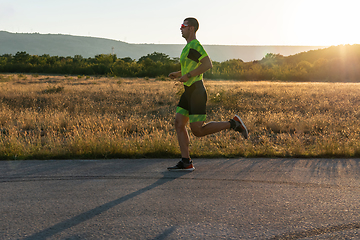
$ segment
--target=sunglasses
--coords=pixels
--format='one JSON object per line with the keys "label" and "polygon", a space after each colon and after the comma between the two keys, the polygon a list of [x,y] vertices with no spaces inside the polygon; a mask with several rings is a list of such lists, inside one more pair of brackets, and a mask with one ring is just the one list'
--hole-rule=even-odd
{"label": "sunglasses", "polygon": [[181,28],[184,28],[189,26],[190,25],[181,24]]}

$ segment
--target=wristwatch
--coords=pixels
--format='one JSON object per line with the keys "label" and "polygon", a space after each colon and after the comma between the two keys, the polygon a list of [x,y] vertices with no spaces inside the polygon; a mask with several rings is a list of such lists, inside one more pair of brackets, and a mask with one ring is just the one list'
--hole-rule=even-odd
{"label": "wristwatch", "polygon": [[192,77],[190,73],[188,73],[185,75],[189,78],[191,78]]}

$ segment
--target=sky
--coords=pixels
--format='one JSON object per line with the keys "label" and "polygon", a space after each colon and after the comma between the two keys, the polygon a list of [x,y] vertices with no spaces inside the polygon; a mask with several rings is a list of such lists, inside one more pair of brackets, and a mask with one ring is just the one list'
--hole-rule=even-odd
{"label": "sky", "polygon": [[226,45],[294,45],[327,46],[345,44],[360,44],[360,32],[358,28],[358,16],[360,1],[356,0],[197,0],[190,1],[184,0],[178,1],[168,0],[37,0],[0,0],[0,31],[4,31],[21,33],[62,34],[97,37],[122,41],[130,43],[182,44],[186,41],[181,37],[180,26],[186,17],[194,17],[198,19],[200,27],[197,33],[197,39],[203,44]]}

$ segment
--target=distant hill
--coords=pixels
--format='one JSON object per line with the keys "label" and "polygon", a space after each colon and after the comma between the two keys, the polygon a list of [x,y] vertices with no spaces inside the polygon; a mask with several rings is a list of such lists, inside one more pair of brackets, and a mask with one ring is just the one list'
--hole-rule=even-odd
{"label": "distant hill", "polygon": [[[118,58],[129,57],[135,60],[150,53],[157,52],[164,53],[173,58],[179,57],[181,51],[185,44],[156,44],[130,44],[125,42],[100,38],[75,36],[56,34],[42,34],[12,33],[4,31],[0,31],[0,55],[7,54],[15,54],[19,51],[25,51],[31,55],[39,55],[48,54],[51,56],[71,56],[80,55],[87,58],[92,57],[98,54],[108,54],[113,52]],[[217,45],[203,45],[213,61],[222,62],[231,59],[240,59],[246,62],[262,59],[267,53],[279,54],[286,56],[317,49],[325,48],[327,46],[239,46]]]}
{"label": "distant hill", "polygon": [[340,58],[344,61],[348,61],[355,63],[356,61],[357,63],[360,58],[360,44],[355,44],[351,45],[346,45],[332,46],[327,48],[315,50],[311,50],[306,52],[302,52],[294,55],[289,56],[286,58],[288,63],[294,63],[302,61],[306,61],[312,63],[313,63],[319,59],[328,59],[328,60]]}

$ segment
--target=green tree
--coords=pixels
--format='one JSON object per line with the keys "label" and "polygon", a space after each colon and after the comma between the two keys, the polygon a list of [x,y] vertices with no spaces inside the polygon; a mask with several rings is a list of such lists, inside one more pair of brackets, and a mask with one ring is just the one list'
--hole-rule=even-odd
{"label": "green tree", "polygon": [[14,57],[13,59],[15,63],[26,63],[30,61],[31,57],[29,54],[24,51],[22,52],[17,52]]}
{"label": "green tree", "polygon": [[172,61],[170,57],[167,55],[163,53],[154,52],[154,53],[149,54],[140,58],[138,61],[140,63],[148,59],[152,60],[154,62],[158,62],[167,63]]}
{"label": "green tree", "polygon": [[121,58],[121,60],[125,61],[123,62],[128,62],[129,63],[135,61],[133,59],[129,57],[124,57],[126,58]]}
{"label": "green tree", "polygon": [[272,67],[276,65],[281,65],[283,62],[284,58],[283,56],[279,54],[267,53],[264,58],[263,58],[258,62],[262,65],[268,67]]}
{"label": "green tree", "polygon": [[116,55],[112,54],[100,54],[95,56],[95,62],[98,63],[107,65],[111,64],[117,60],[117,59]]}

